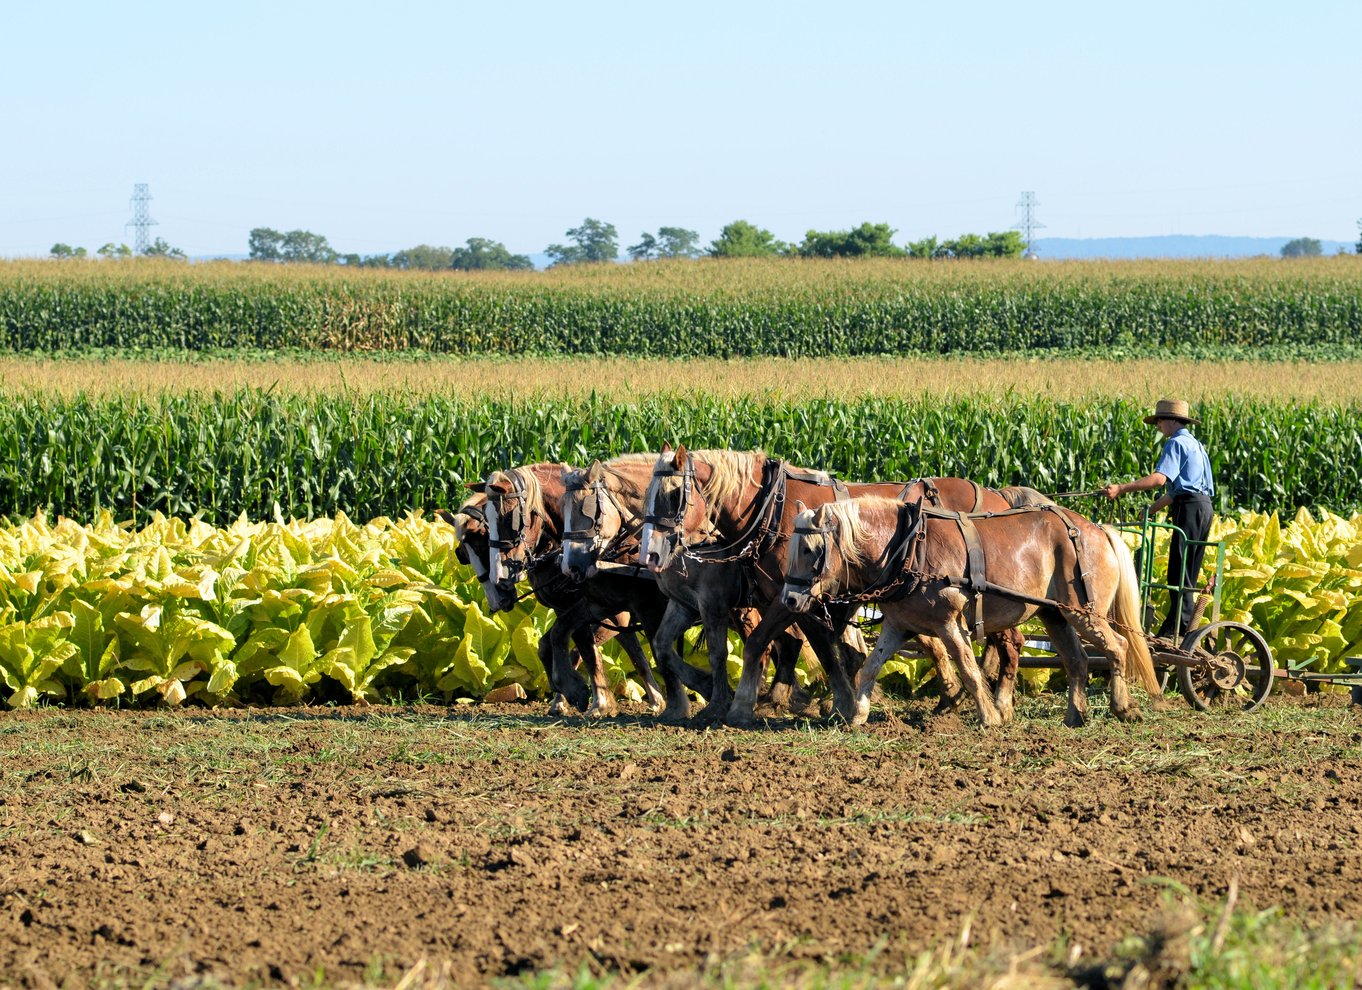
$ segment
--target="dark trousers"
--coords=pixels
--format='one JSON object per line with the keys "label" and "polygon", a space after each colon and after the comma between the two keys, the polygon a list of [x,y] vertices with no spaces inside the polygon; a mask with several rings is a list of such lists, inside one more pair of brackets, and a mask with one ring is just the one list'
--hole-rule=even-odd
{"label": "dark trousers", "polygon": [[[1187,631],[1192,619],[1198,590],[1197,586],[1206,546],[1198,543],[1187,544],[1179,533],[1174,532],[1171,542],[1167,578],[1168,585],[1185,584],[1189,586],[1180,593],[1170,592],[1171,601],[1168,615],[1156,636],[1171,637],[1180,612],[1178,631],[1179,638]],[[1184,533],[1188,541],[1205,541],[1209,536],[1214,511],[1208,496],[1181,496],[1174,499],[1169,511],[1169,521]]]}

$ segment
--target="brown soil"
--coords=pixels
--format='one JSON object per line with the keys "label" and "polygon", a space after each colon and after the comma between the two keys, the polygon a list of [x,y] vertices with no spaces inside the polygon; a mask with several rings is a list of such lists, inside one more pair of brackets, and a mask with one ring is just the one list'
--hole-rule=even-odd
{"label": "brown soil", "polygon": [[1362,916],[1361,716],[1337,699],[1282,699],[1255,716],[1161,712],[1130,728],[1099,714],[1083,731],[1063,730],[1058,699],[1028,702],[1016,725],[981,733],[971,715],[929,718],[927,702],[902,704],[861,731],[782,722],[762,732],[665,728],[640,715],[596,725],[549,719],[541,707],[312,709],[289,712],[0,713],[0,984],[41,987],[209,975],[227,983],[393,979],[422,957],[446,967],[460,985],[552,967],[677,974],[754,947],[789,958],[863,957],[883,944],[872,965],[890,967],[971,925],[976,940],[1033,945],[1066,935],[1092,954],[1153,923],[1172,881],[1213,903],[1237,875],[1241,904],[1283,907],[1306,923]]}

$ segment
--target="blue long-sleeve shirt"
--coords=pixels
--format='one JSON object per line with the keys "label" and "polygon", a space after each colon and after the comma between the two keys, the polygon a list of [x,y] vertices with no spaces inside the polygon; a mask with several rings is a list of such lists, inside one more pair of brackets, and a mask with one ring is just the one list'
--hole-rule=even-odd
{"label": "blue long-sleeve shirt", "polygon": [[1171,496],[1194,494],[1214,495],[1214,483],[1209,458],[1203,445],[1184,427],[1167,439],[1158,462],[1154,470],[1167,478],[1166,493]]}

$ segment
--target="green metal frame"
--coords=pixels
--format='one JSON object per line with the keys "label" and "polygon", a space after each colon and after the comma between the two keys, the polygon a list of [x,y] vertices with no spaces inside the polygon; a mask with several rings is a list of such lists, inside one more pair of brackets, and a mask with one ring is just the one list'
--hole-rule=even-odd
{"label": "green metal frame", "polygon": [[[1198,591],[1200,587],[1187,584],[1186,553],[1177,585],[1156,581],[1155,576],[1155,546],[1158,530],[1166,530],[1181,537],[1185,546],[1203,546],[1208,551],[1214,548],[1214,582],[1210,624],[1220,620],[1225,552],[1224,542],[1208,540],[1190,540],[1181,528],[1171,523],[1153,521],[1146,515],[1137,522],[1116,522],[1116,529],[1140,535],[1140,545],[1138,552],[1138,577],[1141,590],[1141,615],[1147,615],[1153,602],[1153,592],[1160,590],[1170,592],[1170,609],[1181,600],[1173,595],[1188,590]],[[1176,638],[1179,643],[1188,630],[1180,629],[1181,616],[1179,603],[1175,624]]]}

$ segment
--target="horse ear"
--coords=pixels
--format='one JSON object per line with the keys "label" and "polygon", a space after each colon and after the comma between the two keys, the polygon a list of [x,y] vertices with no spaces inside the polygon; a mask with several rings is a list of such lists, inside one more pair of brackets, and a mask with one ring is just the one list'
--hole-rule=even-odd
{"label": "horse ear", "polygon": [[797,499],[795,505],[796,514],[802,514],[807,511],[807,506],[802,501]]}
{"label": "horse ear", "polygon": [[512,486],[508,477],[501,472],[495,472],[487,478],[486,487],[489,490],[504,494],[512,491]]}
{"label": "horse ear", "polygon": [[450,510],[443,508],[436,508],[433,513],[434,516],[447,524],[451,525],[455,525],[455,516]]}
{"label": "horse ear", "polygon": [[468,484],[468,489],[476,494],[485,494],[487,485],[485,481],[479,481]]}
{"label": "horse ear", "polygon": [[660,450],[660,454],[665,455],[670,454],[673,449],[669,442],[664,442]]}
{"label": "horse ear", "polygon": [[588,471],[587,480],[593,483],[600,480],[603,476],[604,472],[603,466],[599,460],[594,460]]}
{"label": "horse ear", "polygon": [[679,469],[684,469],[687,458],[687,449],[683,443],[676,448],[674,459],[674,464]]}

